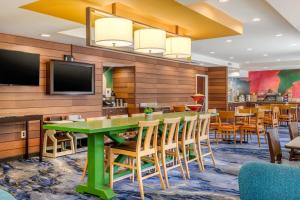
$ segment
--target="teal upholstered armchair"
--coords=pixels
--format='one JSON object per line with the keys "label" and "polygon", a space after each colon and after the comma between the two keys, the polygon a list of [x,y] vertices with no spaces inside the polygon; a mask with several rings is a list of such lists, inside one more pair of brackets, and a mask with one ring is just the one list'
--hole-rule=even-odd
{"label": "teal upholstered armchair", "polygon": [[239,176],[239,180],[240,194],[241,200],[300,200],[300,168],[297,168],[283,165],[264,163],[256,163],[252,162],[246,164],[241,168]]}
{"label": "teal upholstered armchair", "polygon": [[0,190],[0,200],[15,200],[15,198],[7,192],[1,189]]}

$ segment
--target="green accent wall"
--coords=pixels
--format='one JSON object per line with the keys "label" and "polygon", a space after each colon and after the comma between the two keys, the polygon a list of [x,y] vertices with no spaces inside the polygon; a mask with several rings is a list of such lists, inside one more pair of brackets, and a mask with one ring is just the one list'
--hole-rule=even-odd
{"label": "green accent wall", "polygon": [[113,72],[112,68],[106,67],[104,69],[104,75],[106,79],[106,87],[109,88],[113,88]]}

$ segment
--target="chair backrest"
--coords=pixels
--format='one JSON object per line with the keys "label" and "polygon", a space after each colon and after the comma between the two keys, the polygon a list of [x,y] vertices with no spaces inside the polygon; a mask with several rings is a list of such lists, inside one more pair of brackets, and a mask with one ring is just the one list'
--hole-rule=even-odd
{"label": "chair backrest", "polygon": [[158,112],[153,112],[152,114],[153,116],[158,115],[162,115],[164,113],[161,111],[156,111]]}
{"label": "chair backrest", "polygon": [[267,132],[268,142],[270,155],[271,161],[271,163],[275,163],[275,161],[278,161],[276,162],[281,163],[282,154],[280,142],[278,131],[278,128],[273,128],[272,130]]}
{"label": "chair backrest", "polygon": [[239,174],[239,183],[240,199],[243,200],[294,200],[299,199],[300,195],[299,184],[300,186],[300,179],[298,178],[300,175],[300,169],[295,167],[284,165],[277,165],[268,163],[250,162],[241,167]]}
{"label": "chair backrest", "polygon": [[209,132],[210,118],[210,114],[200,114],[198,120],[197,132],[197,136],[200,140],[203,139],[208,139],[209,137]]}
{"label": "chair backrest", "polygon": [[145,113],[133,113],[135,114],[131,114],[131,117],[145,117]]}
{"label": "chair backrest", "polygon": [[207,112],[210,113],[217,113],[217,109],[207,109]]}
{"label": "chair backrest", "polygon": [[128,115],[126,114],[124,115],[118,115],[110,116],[110,119],[115,119],[124,118],[128,118]]}
{"label": "chair backrest", "polygon": [[173,106],[174,113],[175,112],[185,112],[185,105],[176,105],[178,106]]}
{"label": "chair backrest", "polygon": [[240,108],[241,109],[244,109],[244,106],[238,106],[236,107],[235,108],[235,112],[238,113],[239,113]]}
{"label": "chair backrest", "polygon": [[260,108],[251,107],[249,108],[247,108],[239,109],[239,113],[257,113],[259,109]]}
{"label": "chair backrest", "polygon": [[[156,120],[152,121],[140,121],[139,123],[139,127],[137,143],[136,149],[137,153],[141,155],[141,156],[148,155],[155,153],[156,150],[157,152],[157,136],[158,132],[159,120]],[[145,133],[144,135],[144,131],[146,131]]]}
{"label": "chair backrest", "polygon": [[198,116],[196,115],[194,116],[185,116],[184,119],[184,125],[182,135],[182,142],[186,144],[188,144],[192,142],[194,142],[195,138],[197,121]]}
{"label": "chair backrest", "polygon": [[181,118],[180,117],[178,118],[165,118],[163,122],[164,124],[164,126],[161,141],[161,147],[165,149],[175,148],[178,143],[178,139],[180,122]]}
{"label": "chair backrest", "polygon": [[225,122],[226,123],[230,123],[235,124],[235,112],[233,111],[220,111],[219,113],[219,117],[221,124]]}
{"label": "chair backrest", "polygon": [[297,137],[299,136],[298,123],[299,122],[290,122],[289,125],[289,129],[290,139],[292,140]]}
{"label": "chair backrest", "polygon": [[87,122],[92,121],[101,121],[107,119],[107,117],[106,116],[103,116],[99,117],[95,117],[87,118],[86,120]]}
{"label": "chair backrest", "polygon": [[265,112],[263,111],[258,110],[255,114],[256,121],[256,125],[259,126],[260,125],[264,125],[264,120]]}
{"label": "chair backrest", "polygon": [[278,124],[279,120],[279,115],[280,111],[278,106],[274,106],[272,110],[272,123],[274,124]]}

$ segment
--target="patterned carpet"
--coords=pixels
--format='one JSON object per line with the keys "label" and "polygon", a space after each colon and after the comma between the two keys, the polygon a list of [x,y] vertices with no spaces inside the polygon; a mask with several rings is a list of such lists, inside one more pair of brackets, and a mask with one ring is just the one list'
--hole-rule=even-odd
{"label": "patterned carpet", "polygon": [[[146,199],[162,199],[177,200],[181,199],[200,200],[232,200],[239,199],[238,180],[238,175],[241,165],[249,161],[254,161],[269,162],[269,156],[268,147],[264,140],[261,148],[258,148],[257,142],[254,136],[253,141],[245,144],[239,145],[229,144],[224,142],[217,145],[212,140],[214,154],[215,154],[217,165],[215,169],[209,159],[205,160],[206,170],[200,173],[196,163],[190,163],[191,180],[182,180],[179,169],[171,170],[169,174],[170,188],[165,191],[161,190],[158,177],[151,178],[144,181],[145,195]],[[79,154],[52,159],[47,159],[41,163],[38,162],[38,158],[33,158],[29,160],[19,160],[0,163],[0,188],[8,191],[12,194],[19,200],[83,200],[87,199],[91,200],[98,199],[92,196],[79,194],[75,192],[74,187],[80,183],[80,179],[83,163],[87,153],[79,153]],[[115,191],[119,200],[135,199],[139,199],[139,192],[137,182],[131,183],[130,179],[126,179],[115,183]],[[280,128],[281,145],[284,146],[289,140],[287,128]],[[297,162],[288,162],[288,151],[283,147],[283,155],[285,164],[300,166]]]}

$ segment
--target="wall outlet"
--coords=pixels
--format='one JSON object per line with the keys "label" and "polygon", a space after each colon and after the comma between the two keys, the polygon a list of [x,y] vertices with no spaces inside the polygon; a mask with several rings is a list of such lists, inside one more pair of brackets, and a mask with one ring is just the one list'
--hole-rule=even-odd
{"label": "wall outlet", "polygon": [[26,138],[26,131],[24,130],[22,131],[21,132],[21,138],[24,139]]}

